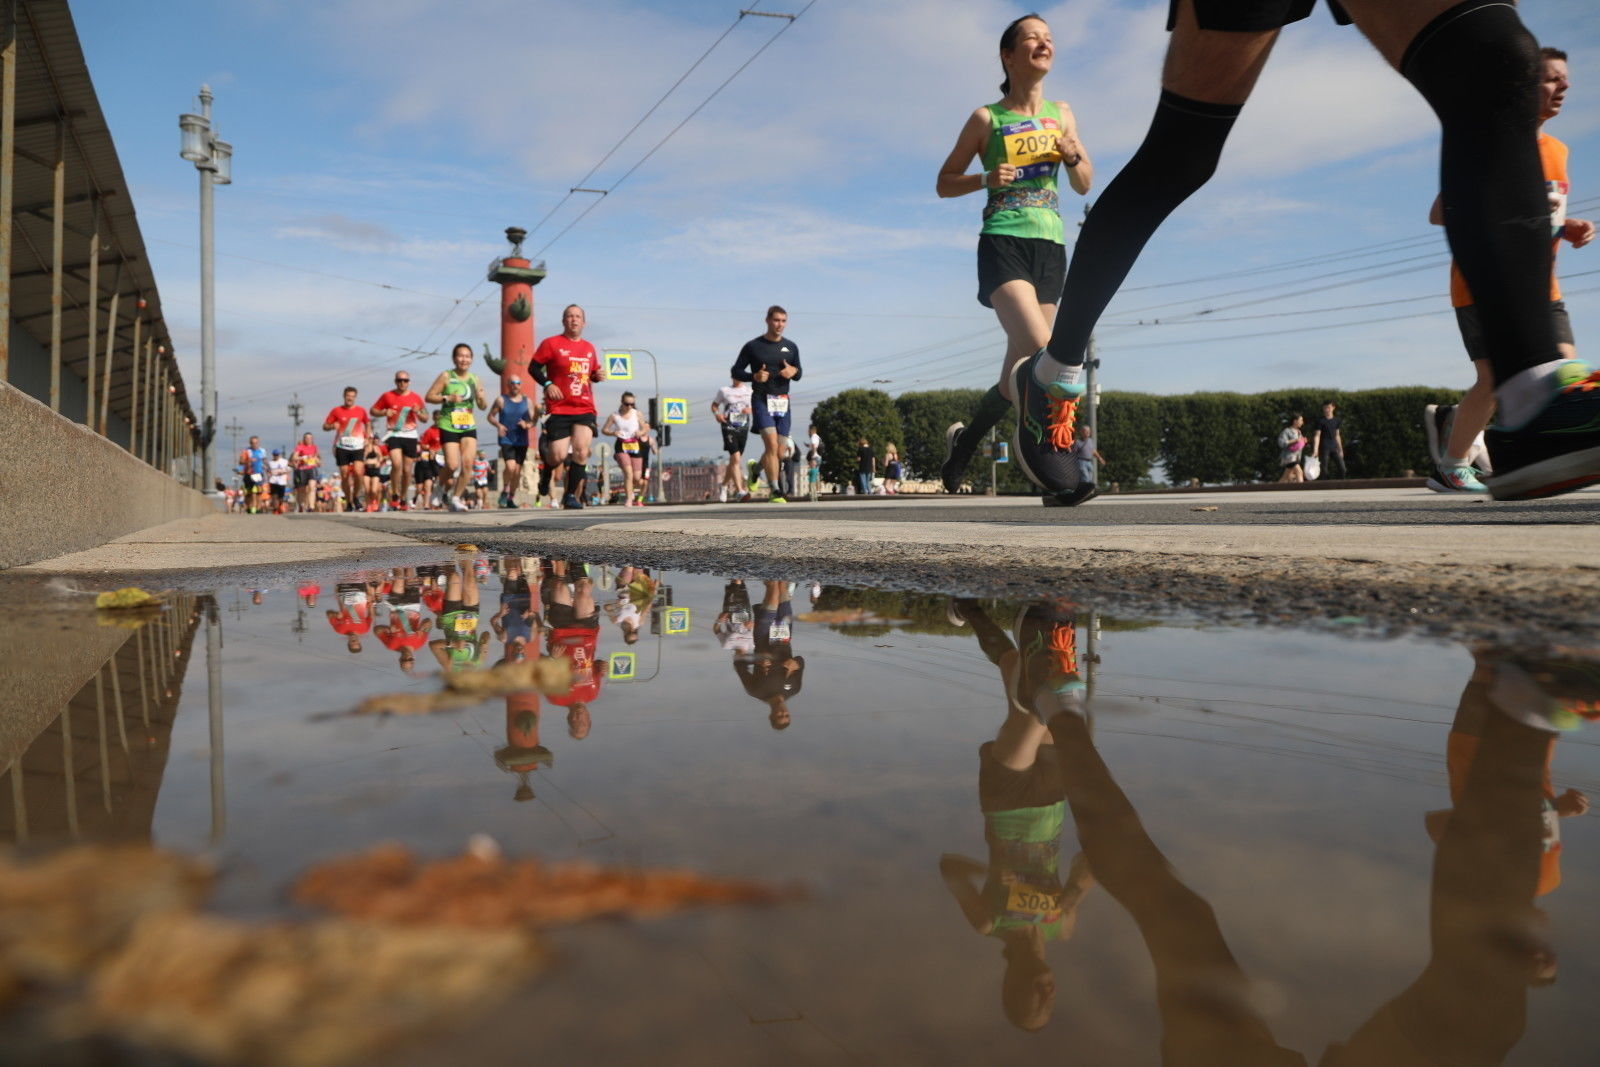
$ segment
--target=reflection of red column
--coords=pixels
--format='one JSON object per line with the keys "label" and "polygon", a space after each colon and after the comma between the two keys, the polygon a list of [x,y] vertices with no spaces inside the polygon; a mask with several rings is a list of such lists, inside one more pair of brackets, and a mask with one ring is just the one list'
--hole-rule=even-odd
{"label": "reflection of red column", "polygon": [[529,377],[528,369],[535,346],[533,289],[547,275],[543,265],[534,266],[522,255],[521,244],[527,232],[519,227],[509,227],[505,232],[512,245],[512,254],[492,263],[487,279],[502,286],[501,313],[501,341],[499,359],[491,362],[490,367],[501,374],[501,394],[508,392],[507,379],[514,375],[522,377],[526,383]]}

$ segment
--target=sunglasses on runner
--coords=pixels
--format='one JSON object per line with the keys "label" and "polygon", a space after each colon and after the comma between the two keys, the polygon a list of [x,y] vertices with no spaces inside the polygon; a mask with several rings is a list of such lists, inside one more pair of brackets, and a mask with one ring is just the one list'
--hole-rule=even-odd
{"label": "sunglasses on runner", "polygon": [[407,384],[411,381],[409,378],[397,377],[393,380],[395,380],[396,384]]}

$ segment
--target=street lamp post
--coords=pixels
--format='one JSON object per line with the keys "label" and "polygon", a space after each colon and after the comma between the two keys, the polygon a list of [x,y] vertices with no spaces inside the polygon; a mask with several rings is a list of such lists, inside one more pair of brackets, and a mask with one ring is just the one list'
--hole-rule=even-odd
{"label": "street lamp post", "polygon": [[214,495],[214,443],[217,401],[214,366],[214,260],[213,193],[215,184],[231,184],[231,144],[218,139],[211,121],[212,92],[207,85],[202,85],[199,96],[200,114],[188,113],[180,115],[181,146],[180,157],[193,163],[199,173],[200,193],[200,246],[201,328],[201,385],[203,420],[200,432],[202,443],[202,484],[204,493]]}

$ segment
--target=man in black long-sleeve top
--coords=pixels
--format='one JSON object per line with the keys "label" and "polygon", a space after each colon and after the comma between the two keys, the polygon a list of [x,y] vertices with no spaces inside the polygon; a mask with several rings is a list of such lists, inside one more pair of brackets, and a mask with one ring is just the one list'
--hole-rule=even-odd
{"label": "man in black long-sleeve top", "polygon": [[797,344],[783,336],[788,314],[782,307],[775,305],[768,309],[766,317],[766,333],[746,343],[730,371],[735,380],[753,383],[752,414],[754,426],[762,438],[764,449],[762,463],[772,490],[771,502],[785,503],[780,475],[782,439],[788,436],[790,428],[790,383],[801,378],[800,358]]}

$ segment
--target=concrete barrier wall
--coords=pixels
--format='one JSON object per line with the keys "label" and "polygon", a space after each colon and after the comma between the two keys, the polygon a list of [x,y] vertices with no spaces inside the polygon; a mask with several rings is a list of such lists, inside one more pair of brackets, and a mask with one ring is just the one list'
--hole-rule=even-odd
{"label": "concrete barrier wall", "polygon": [[109,540],[172,520],[215,513],[216,508],[207,498],[153,469],[112,442],[59,415],[13,386],[0,382],[0,569],[99,546]]}

